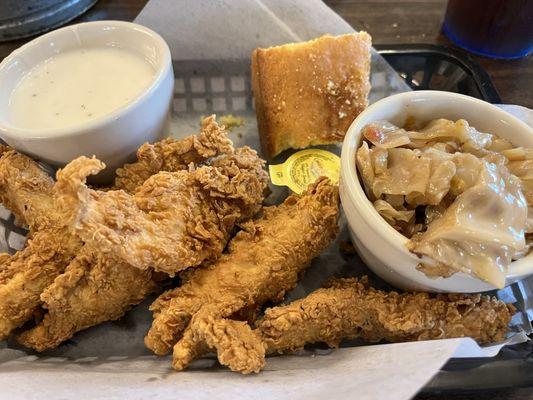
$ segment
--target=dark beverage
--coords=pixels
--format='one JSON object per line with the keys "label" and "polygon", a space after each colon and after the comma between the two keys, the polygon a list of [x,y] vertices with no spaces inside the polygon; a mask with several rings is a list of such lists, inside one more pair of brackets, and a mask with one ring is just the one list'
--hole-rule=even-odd
{"label": "dark beverage", "polygon": [[497,58],[517,58],[529,55],[533,49],[533,0],[449,0],[447,7],[443,29],[445,34],[458,45],[472,52],[479,54]]}

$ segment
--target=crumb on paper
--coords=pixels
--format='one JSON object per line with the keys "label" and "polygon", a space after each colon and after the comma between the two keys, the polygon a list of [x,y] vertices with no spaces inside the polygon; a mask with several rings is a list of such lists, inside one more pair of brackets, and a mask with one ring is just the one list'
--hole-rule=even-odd
{"label": "crumb on paper", "polygon": [[350,240],[340,241],[339,248],[340,252],[346,255],[351,255],[355,254],[355,249],[351,241]]}
{"label": "crumb on paper", "polygon": [[[221,116],[217,118],[220,124],[220,125],[224,125],[226,131],[231,132],[234,128],[244,126],[245,122],[244,118],[235,116],[231,114],[226,114],[228,115],[221,115]],[[206,117],[205,115],[201,115],[200,118],[200,124]],[[239,137],[242,137],[242,134],[238,134]]]}
{"label": "crumb on paper", "polygon": [[447,278],[453,275],[456,272],[447,266],[440,263],[433,265],[426,264],[421,262],[416,267],[416,269],[424,273],[428,278],[433,279],[441,278],[442,277]]}
{"label": "crumb on paper", "polygon": [[404,125],[404,129],[408,130],[412,130],[416,129],[417,125],[417,123],[416,118],[412,115],[407,115]]}
{"label": "crumb on paper", "polygon": [[234,128],[242,126],[245,124],[245,120],[241,117],[237,117],[231,114],[227,114],[229,115],[222,115],[219,119],[220,123],[225,126],[226,130],[231,132]]}
{"label": "crumb on paper", "polygon": [[327,83],[326,88],[328,93],[335,96],[339,94],[338,87],[334,83],[332,80],[328,80]]}

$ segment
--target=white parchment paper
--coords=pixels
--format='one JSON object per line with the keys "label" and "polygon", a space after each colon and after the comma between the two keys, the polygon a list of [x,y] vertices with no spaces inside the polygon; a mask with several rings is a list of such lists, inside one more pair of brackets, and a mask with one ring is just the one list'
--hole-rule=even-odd
{"label": "white parchment paper", "polygon": [[[256,399],[279,398],[304,399],[343,398],[404,400],[415,395],[451,357],[493,357],[505,343],[481,348],[471,339],[455,339],[425,342],[349,347],[334,350],[318,350],[302,352],[297,355],[269,358],[265,370],[255,376],[242,376],[218,367],[213,357],[196,361],[187,372],[172,371],[170,357],[156,358],[144,347],[143,338],[151,322],[151,316],[147,309],[152,299],[148,299],[119,321],[106,323],[79,333],[74,338],[55,350],[39,354],[20,349],[13,343],[0,343],[0,398],[13,399],[182,399]],[[236,145],[247,145],[260,150],[249,79],[250,55],[254,48],[311,39],[326,33],[337,34],[352,32],[352,28],[319,0],[284,1],[280,0],[151,0],[135,21],[159,32],[170,44],[176,79],[173,117],[169,129],[171,136],[181,137],[198,131],[200,115],[230,113],[243,117],[247,123],[230,134]],[[288,296],[287,300],[298,298],[319,287],[331,276],[369,275],[373,284],[379,287],[388,287],[371,273],[357,256],[349,256],[339,253],[339,244],[348,239],[345,219],[341,218],[342,231],[338,239],[314,262],[297,288]],[[512,321],[516,331],[531,331],[533,277],[498,293],[499,297],[518,306],[521,311]],[[373,52],[371,102],[391,94],[409,90],[403,81],[378,54]],[[8,238],[1,245],[19,248],[23,242],[8,213],[0,208],[1,229],[15,229],[11,236],[0,233],[0,238]],[[267,202],[277,203],[288,194],[286,190],[275,187]],[[523,332],[509,338],[509,343],[517,343],[527,339]],[[530,110],[508,109],[525,115],[524,119],[531,118]],[[327,146],[329,150],[341,152],[338,146]],[[273,162],[282,162],[287,154]]]}

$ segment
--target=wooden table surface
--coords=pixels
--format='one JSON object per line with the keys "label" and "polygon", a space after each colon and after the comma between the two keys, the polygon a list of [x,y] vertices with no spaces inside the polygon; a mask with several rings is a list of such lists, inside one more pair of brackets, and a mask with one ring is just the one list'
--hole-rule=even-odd
{"label": "wooden table surface", "polygon": [[[417,43],[436,44],[449,46],[458,49],[440,32],[447,0],[402,0],[398,1],[388,0],[326,0],[325,2],[354,27],[368,31],[372,35],[374,44]],[[480,64],[488,73],[499,93],[504,104],[517,104],[533,108],[533,56],[516,60],[496,60],[470,54],[470,57]]]}
{"label": "wooden table surface", "polygon": [[[440,44],[454,47],[441,32],[441,25],[447,0],[402,0],[398,1],[386,0],[324,0],[328,5],[353,26],[358,29],[364,29],[372,35],[374,44],[419,43]],[[533,57],[517,60],[497,60],[471,55],[474,60],[481,64],[488,73],[500,94],[504,103],[522,105],[533,109]],[[146,0],[99,0],[97,4],[83,16],[71,22],[73,23],[104,19],[133,20],[147,2]],[[516,389],[470,394],[463,394],[440,396],[419,395],[416,399],[433,400],[480,400],[484,399],[499,400],[518,400],[533,399],[533,388]],[[19,40],[0,44],[0,60],[22,44],[28,40]]]}

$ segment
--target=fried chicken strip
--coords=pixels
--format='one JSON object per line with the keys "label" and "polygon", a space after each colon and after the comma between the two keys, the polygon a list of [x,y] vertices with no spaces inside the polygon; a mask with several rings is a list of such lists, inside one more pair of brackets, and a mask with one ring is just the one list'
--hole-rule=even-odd
{"label": "fried chicken strip", "polygon": [[[137,232],[141,241],[137,246],[149,254],[151,244],[164,234],[162,222],[169,223],[168,234],[183,231],[183,236],[175,235],[166,241],[162,249],[169,252],[168,257],[175,257],[175,251],[182,251],[177,257],[197,251],[199,262],[190,257],[188,262],[199,263],[216,251],[221,252],[235,223],[249,214],[254,214],[259,207],[266,184],[266,176],[262,168],[262,162],[253,151],[246,148],[235,150],[231,147],[224,150],[229,152],[210,161],[209,165],[175,172],[160,172],[149,178],[141,187],[134,189],[134,196],[121,190],[104,192],[95,191],[85,187],[85,177],[96,173],[104,167],[100,161],[83,157],[76,159],[57,174],[56,192],[61,209],[67,219],[78,211],[83,215],[98,209],[102,224],[107,223],[114,232]],[[150,268],[139,269],[114,253],[123,251],[121,242],[101,246],[101,242],[91,240],[96,231],[87,231],[83,250],[67,269],[41,296],[47,311],[42,322],[34,328],[18,336],[17,340],[22,344],[40,351],[55,347],[78,331],[101,322],[118,318],[156,289],[159,275]],[[218,151],[202,153],[218,156]],[[204,138],[209,138],[210,133],[205,133]],[[87,226],[83,229],[91,229],[95,226]]]}
{"label": "fried chicken strip", "polygon": [[0,161],[0,200],[16,214],[18,220],[30,227],[30,238],[25,248],[10,257],[3,255],[0,273],[0,340],[4,339],[14,330],[30,320],[41,303],[40,295],[66,267],[81,247],[81,241],[70,233],[61,216],[56,210],[53,197],[53,180],[33,160],[6,147],[2,147]]}
{"label": "fried chicken strip", "polygon": [[[41,296],[46,312],[42,321],[35,327],[18,335],[16,339],[22,345],[40,351],[56,347],[79,331],[106,321],[118,319],[129,309],[140,302],[157,288],[156,278],[151,270],[141,270],[123,262],[119,262],[108,254],[92,247],[86,243],[81,252],[69,265],[64,274],[60,275],[44,292]],[[102,169],[103,165],[100,161],[82,157],[72,162],[64,169],[58,172],[58,192],[65,186],[78,185],[84,182],[85,177]]]}
{"label": "fried chicken strip", "polygon": [[264,346],[260,338],[243,319],[268,301],[280,301],[286,292],[295,286],[299,276],[306,268],[329,244],[337,234],[338,204],[338,188],[330,184],[327,179],[321,178],[301,196],[291,195],[280,206],[263,208],[263,216],[256,220],[248,222],[229,244],[227,253],[210,266],[188,272],[182,286],[161,295],[151,306],[154,316],[153,324],[145,339],[146,346],[159,355],[165,354],[174,346],[173,367],[179,370],[184,369],[194,359],[210,349],[216,349],[219,361],[232,369],[246,373],[259,371],[264,363]]}
{"label": "fried chicken strip", "polygon": [[0,274],[0,340],[4,340],[14,329],[19,327],[32,318],[35,312],[42,302],[40,298],[41,293],[53,282],[55,278],[63,272],[71,260],[83,245],[77,238],[70,235],[66,229],[48,229],[36,233],[28,242],[25,248],[13,255]]}
{"label": "fried chicken strip", "polygon": [[104,322],[119,319],[131,308],[142,301],[157,288],[157,280],[149,270],[142,271],[127,264],[121,264],[102,255],[93,249],[85,246],[77,257],[73,260],[62,274],[42,293],[41,298],[47,310],[42,321],[34,328],[21,333],[15,339],[22,345],[40,351],[56,347],[79,331]]}
{"label": "fried chicken strip", "polygon": [[369,287],[366,277],[360,280],[354,278],[333,280],[330,287],[319,289],[302,299],[283,306],[267,309],[264,316],[258,323],[257,331],[265,342],[268,353],[292,352],[303,348],[305,344],[322,342],[331,347],[337,347],[341,340],[347,338],[361,338],[370,342],[388,341],[397,342],[464,337],[471,337],[482,344],[498,342],[504,339],[512,315],[516,312],[515,308],[493,297],[480,295],[409,293],[386,292]]}
{"label": "fried chicken strip", "polygon": [[[18,224],[28,227],[32,233],[41,227],[49,225],[48,216],[51,208],[53,181],[37,164],[27,157],[4,145],[0,145],[0,202],[14,214]],[[11,255],[7,253],[0,253],[0,271],[7,269],[11,260]]]}
{"label": "fried chicken strip", "polygon": [[224,129],[216,123],[215,116],[211,115],[202,121],[200,133],[179,140],[171,138],[167,138],[154,144],[146,143],[140,147],[137,153],[137,161],[118,169],[114,187],[132,193],[150,177],[161,171],[174,172],[187,169],[190,164],[199,164],[220,154],[229,154],[233,152],[233,146]]}
{"label": "fried chicken strip", "polygon": [[213,160],[208,165],[175,172],[161,172],[151,177],[131,195],[121,190],[102,192],[89,189],[84,183],[86,175],[99,171],[104,165],[97,160],[82,157],[75,160],[59,173],[57,187],[62,194],[63,210],[73,217],[73,226],[78,235],[87,243],[105,253],[112,254],[116,259],[141,269],[151,268],[172,275],[181,270],[218,257],[222,252],[236,224],[253,216],[260,209],[268,179],[263,167],[264,163],[252,149],[243,146],[230,154],[224,154]]}
{"label": "fried chicken strip", "polygon": [[37,163],[28,157],[19,153],[12,149],[6,146],[0,145],[0,202],[14,214],[18,223],[28,227],[33,231],[50,226],[54,215],[54,210],[52,194],[54,182],[52,178],[45,172],[40,167]]}
{"label": "fried chicken strip", "polygon": [[[6,147],[0,147],[0,155],[0,199],[13,209],[21,221],[27,222],[32,230],[39,230],[26,248],[11,258],[4,256],[0,279],[0,337],[4,338],[15,328],[28,321],[43,302],[48,311],[38,326],[18,338],[24,344],[39,350],[54,347],[80,330],[107,320],[119,318],[128,309],[154,290],[156,279],[151,279],[152,272],[138,270],[125,263],[100,255],[97,249],[86,246],[82,249],[81,241],[68,228],[66,215],[57,211],[52,194],[53,180],[30,159]],[[180,140],[167,139],[153,145],[144,145],[140,152],[141,156],[138,162],[124,167],[119,174],[116,185],[132,192],[152,174],[162,169],[187,170],[189,162],[202,162],[221,153],[233,153],[231,142],[214,121],[214,116],[205,120],[200,134]],[[51,227],[44,233],[41,228],[45,223]]]}

